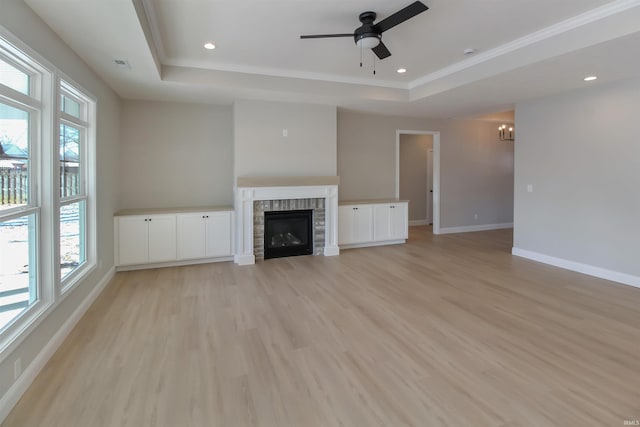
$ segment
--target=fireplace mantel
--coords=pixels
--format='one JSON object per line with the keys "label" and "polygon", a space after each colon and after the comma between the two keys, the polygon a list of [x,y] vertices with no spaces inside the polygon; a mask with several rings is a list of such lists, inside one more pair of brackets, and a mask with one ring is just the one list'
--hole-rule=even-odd
{"label": "fireplace mantel", "polygon": [[339,176],[310,176],[308,177],[238,177],[235,190],[236,246],[235,263],[241,265],[249,265],[255,263],[253,243],[254,217],[254,201],[267,200],[311,199],[316,198],[325,199],[325,244],[323,254],[327,256],[339,255],[339,248],[337,243],[338,223],[338,190]]}

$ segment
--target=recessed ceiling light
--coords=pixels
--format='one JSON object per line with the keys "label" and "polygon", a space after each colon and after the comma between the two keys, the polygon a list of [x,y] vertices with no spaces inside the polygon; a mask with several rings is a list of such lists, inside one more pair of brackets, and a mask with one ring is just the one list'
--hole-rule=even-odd
{"label": "recessed ceiling light", "polygon": [[597,79],[597,76],[588,76],[584,78],[584,81],[593,81]]}
{"label": "recessed ceiling light", "polygon": [[399,68],[397,71],[397,73],[401,74],[406,73],[407,69],[403,68]]}
{"label": "recessed ceiling light", "polygon": [[212,50],[216,48],[215,44],[211,43],[212,42],[208,42],[204,44],[204,48],[209,49],[207,50]]}

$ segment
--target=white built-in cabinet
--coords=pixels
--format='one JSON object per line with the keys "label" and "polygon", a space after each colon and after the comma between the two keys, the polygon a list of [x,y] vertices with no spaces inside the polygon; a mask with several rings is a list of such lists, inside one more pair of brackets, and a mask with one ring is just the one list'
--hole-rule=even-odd
{"label": "white built-in cabinet", "polygon": [[339,225],[338,238],[339,245],[343,248],[351,246],[371,246],[384,244],[403,243],[408,237],[408,202],[404,201],[380,202],[344,202],[339,206],[338,227]]}
{"label": "white built-in cabinet", "polygon": [[373,205],[350,205],[346,206],[339,206],[338,211],[338,241],[339,245],[346,244],[353,244],[369,242],[373,241],[373,215],[374,209]]}
{"label": "white built-in cabinet", "polygon": [[118,241],[119,255],[119,265],[141,264],[171,261],[176,259],[176,220],[175,215],[136,215],[119,217],[119,237]]}
{"label": "white built-in cabinet", "polygon": [[232,244],[232,215],[228,212],[203,212],[201,213],[186,213],[177,215],[178,225],[178,258],[182,260],[226,256],[231,254]]}
{"label": "white built-in cabinet", "polygon": [[117,267],[131,267],[142,268],[146,266],[175,265],[188,263],[231,259],[233,252],[232,234],[233,230],[233,212],[231,207],[213,208],[205,211],[182,209],[175,211],[164,210],[160,213],[152,213],[146,214],[142,211],[121,211],[114,218],[115,246],[115,258]]}

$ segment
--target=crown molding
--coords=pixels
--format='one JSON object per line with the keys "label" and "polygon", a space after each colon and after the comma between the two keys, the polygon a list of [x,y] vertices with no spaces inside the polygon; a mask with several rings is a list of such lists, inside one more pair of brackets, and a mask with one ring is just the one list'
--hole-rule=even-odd
{"label": "crown molding", "polygon": [[367,78],[356,78],[332,74],[308,72],[304,71],[277,69],[273,68],[224,63],[214,63],[202,61],[189,61],[173,59],[168,59],[162,63],[164,65],[185,68],[195,68],[213,71],[220,71],[241,73],[273,77],[312,80],[320,82],[340,83],[347,84],[394,89],[403,89],[408,91],[408,84],[403,82],[397,82],[386,80],[378,80]]}
{"label": "crown molding", "polygon": [[470,58],[451,65],[412,81],[408,85],[408,89],[411,90],[423,85],[427,84],[464,70],[539,42],[556,36],[583,26],[623,12],[635,7],[640,6],[640,0],[617,0],[608,4],[583,13],[517,39],[476,55]]}

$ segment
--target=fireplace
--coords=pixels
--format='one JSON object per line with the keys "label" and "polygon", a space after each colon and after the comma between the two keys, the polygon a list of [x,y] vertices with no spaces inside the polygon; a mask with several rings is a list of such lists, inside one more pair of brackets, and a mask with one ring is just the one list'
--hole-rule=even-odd
{"label": "fireplace", "polygon": [[306,210],[299,210],[277,211],[264,212],[264,259],[313,254],[313,210],[308,209]]}
{"label": "fireplace", "polygon": [[264,257],[265,238],[264,233],[265,213],[275,211],[312,210],[312,235],[310,239],[313,255],[335,256],[340,254],[337,242],[338,192],[339,177],[335,176],[308,176],[306,177],[238,177],[235,192],[235,216],[236,232],[234,261],[240,265],[249,265]]}

